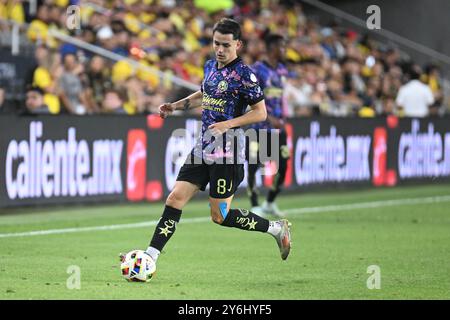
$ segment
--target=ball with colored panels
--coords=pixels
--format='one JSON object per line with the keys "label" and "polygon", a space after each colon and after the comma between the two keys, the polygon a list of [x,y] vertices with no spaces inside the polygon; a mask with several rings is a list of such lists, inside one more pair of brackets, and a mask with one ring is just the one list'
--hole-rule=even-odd
{"label": "ball with colored panels", "polygon": [[141,250],[133,250],[121,257],[121,269],[122,275],[127,281],[146,282],[150,280],[153,276],[156,270],[156,265],[153,259],[145,252]]}

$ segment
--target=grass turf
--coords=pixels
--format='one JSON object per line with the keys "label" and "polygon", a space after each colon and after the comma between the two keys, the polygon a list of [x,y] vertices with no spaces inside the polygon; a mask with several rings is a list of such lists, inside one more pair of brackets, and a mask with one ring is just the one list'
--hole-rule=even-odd
{"label": "grass turf", "polygon": [[[399,205],[315,213],[291,214],[293,247],[288,261],[281,261],[276,243],[270,235],[221,227],[209,221],[183,224],[183,219],[208,216],[207,200],[192,201],[185,209],[176,233],[166,247],[158,262],[157,274],[149,283],[127,283],[120,275],[118,253],[138,248],[145,249],[155,227],[145,227],[104,231],[92,231],[46,235],[0,238],[0,299],[450,299],[450,202]],[[41,230],[120,224],[158,220],[163,204],[138,204],[54,209],[32,209],[19,213],[4,212],[0,217],[0,234]],[[431,186],[289,195],[279,197],[279,208],[286,209],[446,195],[450,195],[450,185]],[[81,288],[70,290],[65,285],[70,275],[66,270],[73,264],[81,269]],[[380,267],[381,289],[368,290],[366,283],[371,274],[366,271],[372,264]],[[245,197],[235,199],[233,207],[249,208],[248,201]]]}

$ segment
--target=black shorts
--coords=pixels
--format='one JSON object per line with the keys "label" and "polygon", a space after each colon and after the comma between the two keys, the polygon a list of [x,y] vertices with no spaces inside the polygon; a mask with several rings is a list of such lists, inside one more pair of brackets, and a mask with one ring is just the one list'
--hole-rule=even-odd
{"label": "black shorts", "polygon": [[[247,137],[246,144],[246,160],[251,164],[256,164],[260,167],[263,163],[263,161],[260,157],[260,152],[265,155],[273,157],[274,155],[271,153],[278,153],[278,157],[279,161],[287,161],[290,157],[289,153],[289,149],[287,143],[287,135],[285,130],[281,130],[277,132],[275,130],[274,132],[268,131],[265,137],[268,140],[264,143],[260,142],[261,137],[258,130],[257,135],[257,141],[250,141]],[[272,150],[272,135],[278,139],[278,148]],[[265,150],[259,150],[263,148],[264,146]]]}
{"label": "black shorts", "polygon": [[210,184],[210,189],[209,193],[210,197],[222,199],[227,198],[233,195],[244,178],[244,164],[207,164],[203,162],[200,164],[194,164],[185,162],[178,174],[177,181],[186,181],[199,186],[201,191],[205,191],[207,185]]}

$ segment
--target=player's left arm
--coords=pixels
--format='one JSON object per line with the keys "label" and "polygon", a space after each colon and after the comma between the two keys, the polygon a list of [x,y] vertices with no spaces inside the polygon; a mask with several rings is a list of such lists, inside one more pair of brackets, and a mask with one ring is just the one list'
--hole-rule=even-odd
{"label": "player's left arm", "polygon": [[222,134],[228,130],[232,128],[245,126],[251,124],[260,122],[265,121],[267,117],[267,113],[265,104],[264,100],[262,100],[250,106],[251,110],[243,115],[229,120],[215,123],[209,126],[208,129],[210,129],[212,134],[215,136]]}

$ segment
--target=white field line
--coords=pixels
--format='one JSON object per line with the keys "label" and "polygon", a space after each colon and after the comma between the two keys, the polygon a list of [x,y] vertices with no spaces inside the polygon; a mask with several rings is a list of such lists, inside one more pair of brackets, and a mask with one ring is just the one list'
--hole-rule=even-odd
{"label": "white field line", "polygon": [[385,207],[395,206],[402,205],[407,205],[426,204],[435,203],[450,202],[450,194],[445,196],[424,197],[420,198],[407,198],[403,199],[387,200],[368,202],[355,203],[349,204],[333,205],[317,207],[301,208],[282,210],[288,215],[292,215],[310,213],[315,213],[348,210],[365,209]]}
{"label": "white field line", "polygon": [[[368,202],[355,203],[351,204],[334,205],[315,207],[300,208],[284,210],[287,215],[291,216],[309,213],[315,213],[340,211],[377,208],[404,205],[426,204],[435,203],[450,202],[450,195],[445,196],[441,196],[417,198],[408,198],[392,200],[387,200]],[[92,231],[115,230],[149,227],[157,225],[158,220],[152,221],[127,224],[122,224],[98,226],[57,229],[41,230],[16,233],[8,233],[0,234],[0,238],[21,237],[43,235],[60,234]],[[210,217],[201,217],[197,218],[186,218],[181,220],[182,224],[191,223],[201,223],[211,221]]]}
{"label": "white field line", "polygon": [[[143,222],[127,224],[106,225],[102,226],[82,227],[72,228],[58,229],[42,230],[25,232],[15,233],[10,233],[0,234],[0,238],[17,237],[24,237],[29,236],[44,235],[59,234],[81,232],[92,231],[115,230],[119,230],[126,229],[147,227],[152,226],[157,226],[158,220],[154,221]],[[184,223],[196,223],[209,221],[212,220],[208,217],[202,217],[198,218],[190,218],[181,220]]]}

